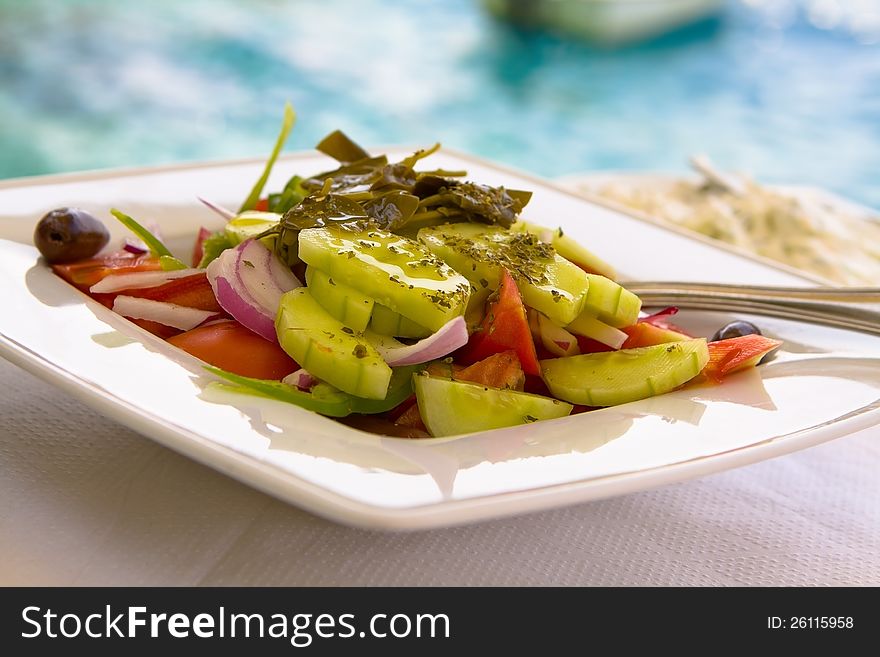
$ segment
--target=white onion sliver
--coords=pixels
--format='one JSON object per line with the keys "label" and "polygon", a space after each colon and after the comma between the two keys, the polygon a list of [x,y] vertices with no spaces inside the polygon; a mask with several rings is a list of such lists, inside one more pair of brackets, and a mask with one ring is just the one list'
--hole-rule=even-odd
{"label": "white onion sliver", "polygon": [[463,316],[458,316],[445,324],[434,334],[411,345],[405,345],[392,338],[381,337],[377,339],[374,346],[389,366],[398,366],[419,364],[443,357],[466,344],[468,340],[467,326]]}
{"label": "white onion sliver", "polygon": [[553,354],[560,357],[577,355],[581,352],[576,337],[565,329],[558,326],[552,322],[549,318],[539,312],[538,319],[541,335],[541,340],[544,347]]}
{"label": "white onion sliver", "polygon": [[91,293],[112,293],[120,290],[149,288],[158,286],[173,280],[203,274],[205,270],[197,269],[183,269],[166,271],[157,270],[119,274],[110,274],[90,288]]}
{"label": "white onion sliver", "polygon": [[601,321],[596,318],[587,316],[582,314],[565,329],[570,332],[593,339],[616,350],[621,348],[628,337],[627,333],[609,325]]}
{"label": "white onion sliver", "polygon": [[119,314],[130,318],[148,320],[185,331],[194,328],[209,319],[216,316],[217,312],[195,309],[170,303],[135,297],[121,295],[116,297],[114,301],[113,310]]}
{"label": "white onion sliver", "polygon": [[234,212],[223,207],[213,203],[207,200],[200,196],[198,196],[197,199],[210,209],[226,219],[229,220],[233,219],[236,215]]}

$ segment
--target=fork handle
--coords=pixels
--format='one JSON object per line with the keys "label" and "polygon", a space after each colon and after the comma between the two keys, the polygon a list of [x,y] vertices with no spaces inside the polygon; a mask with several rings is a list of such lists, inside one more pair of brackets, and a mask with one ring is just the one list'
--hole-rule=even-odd
{"label": "fork handle", "polygon": [[808,287],[804,288],[749,286],[679,282],[630,282],[622,285],[640,297],[645,305],[674,305],[705,310],[750,312],[788,319],[818,323],[872,334],[880,336],[880,288],[873,287],[851,288],[821,287]]}

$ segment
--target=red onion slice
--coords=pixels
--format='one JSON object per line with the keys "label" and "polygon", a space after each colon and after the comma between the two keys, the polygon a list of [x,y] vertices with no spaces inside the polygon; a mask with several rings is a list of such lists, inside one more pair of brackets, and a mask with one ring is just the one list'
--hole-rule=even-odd
{"label": "red onion slice", "polygon": [[195,309],[171,303],[121,295],[116,297],[114,301],[113,310],[119,314],[130,318],[148,320],[185,331],[196,327],[208,320],[218,316],[216,312]]}
{"label": "red onion slice", "polygon": [[125,237],[123,240],[122,250],[138,255],[147,253],[148,249],[145,243],[137,238]]}
{"label": "red onion slice", "polygon": [[260,242],[253,240],[246,240],[233,249],[227,249],[209,265],[206,271],[210,283],[220,306],[240,323],[269,341],[278,342],[274,325],[282,294],[303,284],[278,260],[276,256]]}
{"label": "red onion slice", "polygon": [[398,366],[420,364],[443,357],[468,343],[468,335],[466,322],[461,315],[444,324],[437,332],[411,345],[403,344],[393,338],[372,334],[374,346],[389,366]]}
{"label": "red onion slice", "polygon": [[236,215],[233,211],[213,203],[199,196],[198,195],[197,199],[210,209],[227,220],[233,219]]}
{"label": "red onion slice", "polygon": [[238,258],[235,266],[244,287],[258,305],[269,312],[274,319],[280,305],[281,296],[286,292],[302,285],[293,273],[281,263],[275,255],[259,241],[249,240],[244,242],[237,248]]}
{"label": "red onion slice", "polygon": [[282,378],[282,382],[294,386],[303,391],[309,391],[312,387],[318,383],[318,380],[305,369],[300,369]]}
{"label": "red onion slice", "polygon": [[197,269],[183,269],[179,270],[163,271],[159,270],[109,275],[91,287],[89,291],[93,293],[110,293],[122,290],[152,288],[173,280],[203,274],[203,270]]}

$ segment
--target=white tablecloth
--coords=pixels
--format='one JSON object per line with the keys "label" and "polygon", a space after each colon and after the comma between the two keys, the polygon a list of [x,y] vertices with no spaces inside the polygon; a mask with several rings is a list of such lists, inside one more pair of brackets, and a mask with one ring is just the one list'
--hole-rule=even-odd
{"label": "white tablecloth", "polygon": [[880,585],[880,430],[865,431],[797,454],[683,484],[569,508],[462,527],[403,535],[346,528],[302,512],[193,462],[105,418],[69,396],[0,359],[0,585],[798,585]]}

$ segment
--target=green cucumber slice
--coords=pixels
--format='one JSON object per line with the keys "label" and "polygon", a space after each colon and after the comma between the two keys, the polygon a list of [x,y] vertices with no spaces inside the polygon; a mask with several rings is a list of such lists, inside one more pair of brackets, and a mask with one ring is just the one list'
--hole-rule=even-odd
{"label": "green cucumber slice", "polygon": [[359,333],[363,332],[369,323],[374,307],[373,299],[362,294],[349,286],[337,282],[326,273],[311,267],[306,268],[306,283],[310,293],[330,315],[337,319],[344,325]]}
{"label": "green cucumber slice", "polygon": [[431,335],[431,331],[415,322],[393,311],[389,308],[380,304],[374,304],[370,325],[371,330],[378,334],[396,337],[413,338],[423,338]]}
{"label": "green cucumber slice", "polygon": [[230,242],[235,245],[258,236],[267,230],[277,225],[281,218],[280,214],[271,212],[253,211],[245,211],[230,220],[224,227],[224,231]]}
{"label": "green cucumber slice", "polygon": [[616,271],[611,265],[587,249],[578,241],[565,234],[562,228],[552,229],[526,222],[520,219],[512,225],[511,230],[527,232],[537,236],[543,241],[551,244],[561,256],[575,264],[586,268],[591,271],[612,279],[616,278]]}
{"label": "green cucumber slice", "polygon": [[469,282],[418,242],[376,228],[363,231],[353,231],[335,227],[304,229],[299,234],[299,258],[309,265],[325,272],[336,281],[348,285],[394,311],[434,332],[452,319],[463,314],[470,292]]}
{"label": "green cucumber slice", "polygon": [[639,297],[608,278],[597,274],[585,274],[589,280],[589,288],[583,312],[595,316],[601,321],[613,327],[618,328],[629,326],[636,323],[641,306],[641,301]]}
{"label": "green cucumber slice", "polygon": [[610,406],[629,402],[669,392],[698,375],[708,361],[709,355],[706,339],[701,338],[685,341],[617,351],[587,354],[540,361],[544,381],[554,396],[576,404],[591,406]]}
{"label": "green cucumber slice", "polygon": [[470,223],[461,223],[425,228],[419,231],[418,237],[430,250],[466,277],[477,287],[496,289],[499,285],[502,267],[507,268],[516,281],[525,304],[541,312],[560,325],[567,325],[581,313],[586,302],[590,283],[584,271],[558,254],[548,245],[529,233]]}
{"label": "green cucumber slice", "polygon": [[541,420],[567,416],[572,410],[572,405],[558,400],[528,393],[486,387],[481,385],[428,375],[425,371],[413,376],[413,386],[415,390],[420,414],[425,425],[434,437],[446,436],[470,433],[524,424]]}
{"label": "green cucumber slice", "polygon": [[276,322],[276,330],[280,345],[297,363],[316,377],[349,394],[370,399],[384,399],[387,393],[392,370],[370,344],[352,330],[330,315],[311,295],[305,286],[283,294]]}

